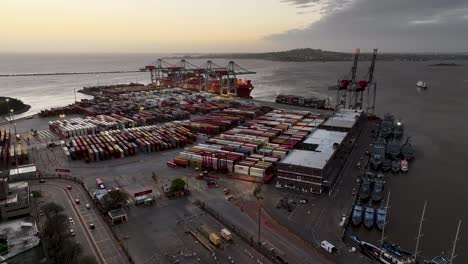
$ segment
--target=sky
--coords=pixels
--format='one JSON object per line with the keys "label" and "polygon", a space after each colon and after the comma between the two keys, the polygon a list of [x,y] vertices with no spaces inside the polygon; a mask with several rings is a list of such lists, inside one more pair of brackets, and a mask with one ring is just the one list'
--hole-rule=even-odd
{"label": "sky", "polygon": [[468,52],[468,1],[462,0],[235,0],[100,0],[0,0],[0,52],[121,52],[125,53],[140,52],[246,52],[273,51],[307,47],[341,51],[353,51],[357,46],[366,51],[376,47],[385,52]]}

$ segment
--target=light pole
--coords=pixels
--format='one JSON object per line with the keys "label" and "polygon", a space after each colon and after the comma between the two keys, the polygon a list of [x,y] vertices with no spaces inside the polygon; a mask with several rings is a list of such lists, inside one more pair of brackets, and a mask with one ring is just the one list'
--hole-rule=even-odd
{"label": "light pole", "polygon": [[[10,111],[10,107],[9,103],[10,99],[8,98],[5,99],[5,100],[7,103],[7,111],[9,111]],[[10,121],[9,119],[11,125],[11,115],[10,117]],[[8,116],[9,115],[11,114],[8,112]]]}
{"label": "light pole", "polygon": [[11,115],[10,120],[13,120],[14,128],[14,149],[15,165],[18,170],[18,161],[16,148],[17,144],[17,135],[16,124],[14,116],[14,109],[10,109],[10,111]]}
{"label": "light pole", "polygon": [[99,88],[100,84],[99,74],[96,75],[97,79],[97,85]]}

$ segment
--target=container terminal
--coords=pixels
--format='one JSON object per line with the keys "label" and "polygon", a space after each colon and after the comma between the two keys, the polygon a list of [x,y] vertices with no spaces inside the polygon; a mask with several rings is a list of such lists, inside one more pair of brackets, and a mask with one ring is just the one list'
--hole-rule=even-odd
{"label": "container terminal", "polygon": [[[366,82],[356,80],[356,70],[359,53],[357,49],[350,75],[331,88],[338,92],[334,105],[311,106],[312,99],[286,99],[280,103],[259,101],[251,98],[252,81],[238,79],[239,75],[254,74],[231,61],[225,68],[209,61],[200,68],[185,60],[175,65],[161,59],[140,70],[149,72],[151,83],[146,85],[136,83],[82,88],[79,92],[94,96],[63,107],[43,110],[36,117],[5,122],[0,129],[0,165],[9,182],[29,180],[34,190],[45,183],[71,179],[85,188],[91,202],[98,204],[105,193],[115,189],[129,194],[129,203],[119,211],[101,215],[104,225],[108,225],[117,249],[122,252],[123,263],[244,263],[251,261],[259,263],[364,263],[372,261],[355,251],[356,243],[348,239],[349,227],[363,176],[376,171],[370,169],[370,147],[382,132],[381,119],[374,115],[376,87],[373,77],[376,57],[376,49]],[[183,178],[189,195],[183,199],[165,196],[173,179]],[[163,245],[151,247],[156,241],[168,241]],[[91,242],[97,234],[90,232]],[[102,263],[115,263],[101,258]]]}

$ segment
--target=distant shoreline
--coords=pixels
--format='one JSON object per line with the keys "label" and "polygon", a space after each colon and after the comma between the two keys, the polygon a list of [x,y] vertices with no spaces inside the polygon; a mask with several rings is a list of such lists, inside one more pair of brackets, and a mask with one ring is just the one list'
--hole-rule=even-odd
{"label": "distant shoreline", "polygon": [[[165,57],[165,59],[252,59],[285,62],[329,62],[352,61],[355,54],[351,53],[328,51],[317,49],[304,48],[306,49],[295,49],[286,51],[259,53],[228,53],[194,54],[186,53],[186,55],[181,54]],[[468,60],[468,54],[419,54],[415,53],[411,54],[407,53],[378,53],[377,58],[378,61],[427,61]],[[361,52],[359,59],[361,61],[370,61],[372,58],[372,53],[366,52]]]}
{"label": "distant shoreline", "polygon": [[428,65],[430,66],[439,66],[437,67],[441,66],[445,66],[443,67],[448,66],[463,66],[463,64],[449,63],[439,63],[435,64]]}

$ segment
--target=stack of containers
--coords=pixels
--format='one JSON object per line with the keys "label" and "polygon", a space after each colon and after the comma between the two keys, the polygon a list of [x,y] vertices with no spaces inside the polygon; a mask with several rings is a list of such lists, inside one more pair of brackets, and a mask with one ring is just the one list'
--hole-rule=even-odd
{"label": "stack of containers", "polygon": [[[105,131],[95,135],[75,136],[71,138],[66,148],[68,150],[70,159],[75,160],[85,160],[94,161],[105,160],[115,158],[122,158],[126,156],[132,156],[139,152],[154,152],[181,147],[192,143],[195,139],[194,135],[189,130],[179,125],[169,124],[161,127],[152,126],[132,128],[126,129],[122,131],[118,130]],[[67,156],[67,152],[64,150]]]}
{"label": "stack of containers", "polygon": [[9,131],[5,129],[0,129],[0,168],[7,168],[8,166],[10,155],[9,156],[10,142],[10,135],[11,135]]}
{"label": "stack of containers", "polygon": [[90,120],[79,118],[73,118],[68,120],[63,120],[49,121],[49,129],[56,134],[64,138],[69,138],[75,136],[81,136],[85,135],[94,134],[99,130],[96,125],[90,122]]}
{"label": "stack of containers", "polygon": [[[238,161],[234,163],[232,169],[235,173],[257,177],[264,177],[272,174],[280,159],[286,156],[289,149],[302,140],[314,128],[308,124],[314,121],[308,121],[301,125],[302,121],[309,118],[309,112],[301,112],[276,110],[257,118],[209,139],[205,143],[186,149],[180,153],[176,160],[186,160],[190,167],[195,168],[202,168],[207,155],[211,155],[211,153],[227,153],[239,156]],[[295,126],[304,127],[300,130],[291,128]],[[217,166],[213,164],[214,169]]]}
{"label": "stack of containers", "polygon": [[96,125],[97,126],[99,131],[104,131],[116,129],[120,129],[130,128],[135,126],[135,122],[133,120],[114,114],[112,116],[102,115],[92,116],[87,118],[91,123]]}

